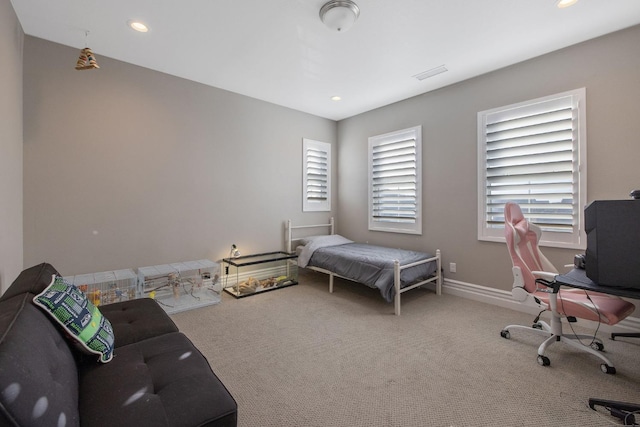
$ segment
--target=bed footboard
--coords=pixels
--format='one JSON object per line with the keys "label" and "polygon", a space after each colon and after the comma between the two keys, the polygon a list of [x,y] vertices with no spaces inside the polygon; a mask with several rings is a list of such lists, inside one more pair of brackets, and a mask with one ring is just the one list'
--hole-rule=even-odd
{"label": "bed footboard", "polygon": [[[442,290],[442,280],[441,257],[441,252],[437,248],[435,257],[430,258],[409,264],[401,265],[396,259],[394,262],[394,285],[395,289],[394,306],[395,315],[401,315],[401,294],[405,292],[430,283],[435,283],[436,294],[441,296]],[[436,274],[433,276],[427,279],[402,288],[401,285],[400,275],[402,270],[415,266],[434,261],[436,262]]]}

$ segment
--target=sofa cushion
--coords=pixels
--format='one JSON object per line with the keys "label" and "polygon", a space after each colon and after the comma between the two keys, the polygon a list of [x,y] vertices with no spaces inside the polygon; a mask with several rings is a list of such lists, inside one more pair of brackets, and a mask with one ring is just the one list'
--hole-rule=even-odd
{"label": "sofa cushion", "polygon": [[114,360],[108,364],[80,364],[80,413],[83,424],[98,426],[131,425],[176,426],[235,426],[237,422],[237,403],[212,371],[207,361],[186,336],[177,331],[116,348]]}
{"label": "sofa cushion", "polygon": [[46,287],[50,285],[52,275],[60,275],[51,264],[43,263],[23,270],[12,284],[0,298],[1,301],[11,298],[16,295],[26,293],[30,293],[34,295],[41,293]]}
{"label": "sofa cushion", "polygon": [[78,377],[76,364],[71,349],[54,324],[37,308],[31,303],[32,295],[27,293],[0,301],[0,425],[23,426],[31,425],[78,426],[80,420],[78,408]]}
{"label": "sofa cushion", "polygon": [[51,284],[40,293],[33,298],[33,302],[60,325],[81,351],[95,354],[99,356],[99,361],[105,363],[109,362],[113,356],[114,336],[110,322],[87,298],[76,286],[68,283],[61,277],[52,276]]}
{"label": "sofa cushion", "polygon": [[146,339],[172,332],[178,332],[178,328],[169,316],[155,300],[148,298],[139,299],[119,302],[100,306],[100,309],[104,316],[109,319],[114,331],[116,348]]}

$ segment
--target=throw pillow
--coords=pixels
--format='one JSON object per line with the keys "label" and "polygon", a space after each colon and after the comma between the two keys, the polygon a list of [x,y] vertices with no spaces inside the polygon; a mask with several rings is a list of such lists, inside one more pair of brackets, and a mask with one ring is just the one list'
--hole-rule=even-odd
{"label": "throw pillow", "polygon": [[99,355],[99,362],[106,363],[112,359],[114,346],[114,336],[112,327],[108,319],[104,317],[96,306],[90,302],[82,292],[75,286],[66,282],[62,277],[53,274],[51,284],[40,293],[34,297],[34,303],[41,308],[53,319],[62,326],[77,347],[86,353]]}

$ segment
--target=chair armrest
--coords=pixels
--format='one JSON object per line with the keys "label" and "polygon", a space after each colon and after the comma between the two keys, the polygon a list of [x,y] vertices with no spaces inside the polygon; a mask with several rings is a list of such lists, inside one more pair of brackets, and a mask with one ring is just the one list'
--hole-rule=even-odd
{"label": "chair armrest", "polygon": [[547,272],[543,271],[532,271],[531,273],[537,278],[541,278],[549,281],[553,281],[558,274],[558,273]]}
{"label": "chair armrest", "polygon": [[[536,279],[536,290],[549,293],[557,293],[560,288],[560,284],[554,280],[558,274],[554,272],[536,271],[531,272]],[[545,283],[539,283],[543,286],[546,288],[542,289],[537,287],[539,278]]]}

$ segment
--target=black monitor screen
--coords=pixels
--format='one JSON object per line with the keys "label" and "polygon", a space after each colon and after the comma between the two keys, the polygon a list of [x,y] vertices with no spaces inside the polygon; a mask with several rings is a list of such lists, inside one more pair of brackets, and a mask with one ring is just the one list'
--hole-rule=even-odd
{"label": "black monitor screen", "polygon": [[631,288],[640,288],[640,200],[630,199],[626,200],[612,200],[594,201],[585,208],[585,228],[587,236],[586,265],[586,275],[593,281],[599,285]]}

